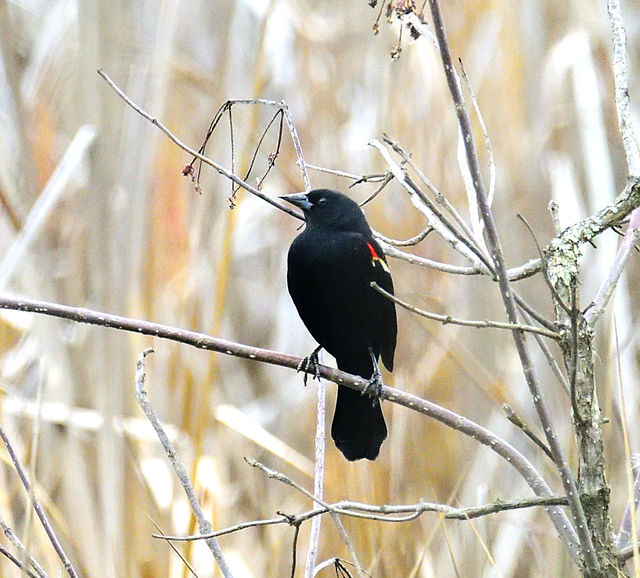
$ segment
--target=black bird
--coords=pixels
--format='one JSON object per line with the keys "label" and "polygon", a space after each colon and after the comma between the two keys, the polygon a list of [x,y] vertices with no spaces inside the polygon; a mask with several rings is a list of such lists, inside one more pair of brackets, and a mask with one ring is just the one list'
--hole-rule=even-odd
{"label": "black bird", "polygon": [[377,396],[381,381],[377,362],[380,356],[387,370],[392,371],[397,334],[395,304],[369,285],[373,282],[393,294],[393,282],[383,251],[376,241],[361,209],[353,200],[338,192],[326,189],[317,189],[309,192],[283,195],[282,199],[302,209],[306,222],[305,230],[295,238],[288,252],[288,289],[300,316],[309,331],[320,345],[308,359],[315,363],[318,350],[323,348],[336,358],[338,368],[369,380],[374,400],[344,386],[339,386],[331,433],[335,444],[348,460],[375,459],[388,432]]}

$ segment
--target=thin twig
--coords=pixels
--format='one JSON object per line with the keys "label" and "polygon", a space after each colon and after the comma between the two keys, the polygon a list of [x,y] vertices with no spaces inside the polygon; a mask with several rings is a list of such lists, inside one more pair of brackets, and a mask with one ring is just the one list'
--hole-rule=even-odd
{"label": "thin twig", "polygon": [[295,574],[297,553],[297,546],[300,529],[300,524],[294,524],[294,532],[292,548],[292,560],[291,575],[290,573],[291,578],[295,578]]}
{"label": "thin twig", "polygon": [[475,267],[453,265],[436,261],[426,258],[414,255],[400,250],[388,243],[386,243],[382,237],[376,235],[376,239],[379,240],[386,256],[403,260],[411,264],[414,264],[443,272],[443,273],[461,275],[477,275],[487,272],[483,267],[473,266]]}
{"label": "thin twig", "polygon": [[[314,498],[321,500],[323,499],[325,464],[326,434],[325,428],[326,414],[326,389],[324,381],[318,378],[317,393],[316,424],[315,447]],[[316,564],[319,547],[322,517],[313,517],[305,565],[305,577],[312,578],[313,574],[313,570]]]}
{"label": "thin twig", "polygon": [[605,280],[604,280],[585,315],[585,317],[590,326],[594,326],[606,308],[612,296],[628,260],[631,255],[636,244],[640,239],[640,208],[636,208],[631,214],[628,227],[614,261]]}
{"label": "thin twig", "polygon": [[47,575],[42,567],[38,562],[27,550],[22,542],[12,529],[0,519],[0,524],[6,537],[14,546],[20,554],[21,558],[27,562],[39,578],[47,578]]}
{"label": "thin twig", "polygon": [[481,268],[485,267],[491,271],[492,266],[482,252],[476,248],[474,243],[472,242],[451,223],[435,205],[433,201],[422,192],[405,172],[398,163],[394,161],[386,147],[378,139],[373,139],[369,144],[379,151],[396,179],[410,195],[411,200],[416,208],[426,216],[430,224],[451,246],[455,250],[471,262],[476,267]]}
{"label": "thin twig", "polygon": [[[161,122],[132,101],[101,68],[98,73],[109,85],[116,93],[122,99],[135,111],[159,129],[175,144],[180,148],[199,160],[215,169],[216,171],[251,193],[260,198],[266,202],[298,219],[302,219],[301,215],[277,201],[269,197],[217,163],[193,149],[184,143],[176,136]],[[249,102],[259,104],[267,104],[271,105],[275,102],[261,99],[253,99],[251,100],[239,100],[234,102]],[[291,131],[290,118],[285,111],[285,118]],[[294,146],[299,146],[295,139]],[[282,103],[275,103],[280,105],[287,106]],[[308,181],[308,177],[306,177],[305,186]],[[304,169],[303,161],[300,166]],[[297,133],[293,133],[297,138]],[[296,155],[298,151],[296,147]],[[306,176],[305,172],[302,176]]]}
{"label": "thin twig", "polygon": [[407,310],[429,319],[435,320],[440,322],[444,325],[450,324],[478,328],[494,328],[535,333],[558,341],[562,338],[558,333],[542,328],[529,325],[515,324],[496,321],[484,320],[468,320],[456,318],[449,315],[443,315],[423,310],[412,305],[398,298],[394,295],[386,291],[379,286],[375,282],[371,282],[371,287],[395,303]]}
{"label": "thin twig", "polygon": [[[146,372],[145,363],[145,357],[153,352],[153,348],[147,348],[139,355],[136,367],[135,383],[136,387],[136,398],[142,410],[153,427],[178,478],[186,494],[193,512],[198,522],[198,529],[201,534],[209,534],[212,530],[211,524],[205,516],[199,504],[191,481],[173,446],[158,419],[148,399],[148,395],[145,389]],[[208,537],[205,541],[211,551],[222,573],[225,578],[232,578],[232,574],[216,539]]]}
{"label": "thin twig", "polygon": [[379,232],[373,230],[375,238],[395,247],[401,247],[414,246],[418,244],[422,241],[434,230],[432,226],[427,226],[423,231],[416,235],[405,240],[399,240],[390,238],[385,236]]}
{"label": "thin twig", "polygon": [[[391,172],[387,172],[384,179],[374,192],[369,195],[366,199],[359,204],[362,207],[369,203],[377,197],[389,183],[393,181],[393,175]],[[357,180],[356,182],[352,183],[349,188],[351,188],[357,184],[358,184]]]}
{"label": "thin twig", "polygon": [[493,149],[492,145],[481,110],[477,101],[473,87],[464,68],[463,62],[460,57],[458,60],[460,65],[461,75],[469,92],[471,100],[476,116],[484,137],[487,154],[487,164],[489,171],[489,189],[487,195],[488,201],[491,206],[495,194],[496,176],[496,170]]}
{"label": "thin twig", "polygon": [[527,424],[515,411],[508,403],[504,403],[502,407],[508,420],[514,425],[523,431],[524,434],[528,437],[553,461],[553,456],[547,445],[531,430]]}
{"label": "thin twig", "polygon": [[342,515],[389,523],[401,523],[413,520],[426,513],[433,512],[442,514],[444,518],[453,520],[466,521],[517,509],[525,509],[534,507],[567,506],[568,502],[565,496],[538,496],[511,500],[497,500],[481,506],[465,507],[455,507],[442,504],[421,501],[415,504],[401,505],[375,505],[343,500],[323,507],[318,507],[306,512],[296,515],[287,515],[281,514],[276,518],[249,521],[213,532],[209,535],[173,536],[163,534],[153,534],[154,538],[170,541],[186,542],[202,540],[208,537],[217,537],[230,534],[250,528],[284,524],[291,525],[298,525],[310,519],[321,516],[331,511]]}
{"label": "thin twig", "polygon": [[[394,258],[449,274],[469,276],[474,275],[491,274],[483,267],[476,267],[452,265],[417,256],[413,254],[400,250],[391,244],[386,242],[384,237],[375,232],[374,234],[381,243],[383,247],[385,255]],[[539,259],[534,259],[522,265],[508,270],[509,280],[516,281],[531,277],[540,271],[541,265]]]}
{"label": "thin twig", "polygon": [[16,566],[25,574],[29,576],[29,578],[42,578],[42,575],[37,574],[23,562],[17,559],[14,555],[1,545],[0,546],[0,555],[4,556],[11,562]]}
{"label": "thin twig", "polygon": [[418,177],[432,193],[437,203],[443,206],[449,213],[454,220],[461,228],[471,243],[475,243],[477,249],[480,251],[484,250],[477,244],[472,231],[453,205],[447,199],[426,176],[413,160],[410,154],[406,152],[399,142],[391,139],[388,135],[384,134],[382,140],[390,146],[415,173]]}
{"label": "thin twig", "polygon": [[71,562],[66,554],[53,529],[35,493],[25,471],[16,455],[12,446],[2,427],[0,425],[0,436],[9,454],[10,458],[27,493],[31,498],[31,504],[39,518],[51,543],[52,544],[66,571],[71,578],[77,578],[77,574]]}
{"label": "thin twig", "polygon": [[613,67],[615,90],[615,99],[620,130],[629,172],[629,175],[640,176],[640,152],[634,131],[629,92],[626,39],[619,0],[607,0],[607,8],[611,26],[613,45]]}
{"label": "thin twig", "polygon": [[[171,541],[168,541],[169,544],[174,553],[179,557],[181,561],[194,578],[199,578],[192,566],[183,554],[173,545]],[[161,528],[151,518],[150,520],[158,532],[160,532],[160,535],[165,535]]]}
{"label": "thin twig", "polygon": [[544,327],[552,331],[558,330],[556,324],[546,318],[535,310],[516,292],[514,290],[513,295],[515,302],[521,311],[524,311]]}
{"label": "thin twig", "polygon": [[[547,342],[541,338],[541,336],[534,334],[534,338],[541,350],[553,372],[562,386],[566,394],[570,397],[570,386],[557,361],[550,349]],[[528,313],[521,309],[520,313],[526,323],[531,324],[531,319]]]}
{"label": "thin twig", "polygon": [[[508,277],[503,253],[494,219],[488,201],[479,165],[472,129],[452,59],[440,7],[438,0],[429,0],[429,4],[445,75],[451,94],[463,139],[469,168],[476,191],[478,204],[485,226],[489,249],[494,262],[501,294],[510,323],[516,324],[518,319],[516,305]],[[575,479],[564,454],[543,397],[534,369],[532,360],[522,332],[514,331],[512,333],[521,362],[523,373],[527,382],[556,466],[559,471],[574,519],[586,567],[590,571],[600,570],[600,564],[595,551],[583,507],[580,501]],[[566,546],[571,550],[571,545],[565,541]]]}
{"label": "thin twig", "polygon": [[268,478],[276,480],[295,489],[303,495],[327,510],[331,510],[329,506],[322,498],[318,498],[311,492],[283,473],[268,467],[255,459],[244,457],[244,461],[249,465],[260,470],[266,474]]}
{"label": "thin twig", "polygon": [[362,571],[357,555],[350,539],[347,534],[343,524],[338,515],[338,512],[332,510],[330,506],[320,498],[317,497],[302,486],[283,473],[270,468],[255,460],[244,457],[245,461],[251,466],[260,469],[270,478],[278,481],[293,488],[322,507],[329,513],[352,557],[358,571]]}
{"label": "thin twig", "polygon": [[569,307],[558,293],[551,280],[548,273],[545,260],[544,255],[533,229],[530,225],[527,220],[522,214],[518,213],[517,218],[524,224],[530,235],[533,241],[539,256],[541,264],[541,268],[545,282],[555,301],[567,314],[570,314],[570,309]]}
{"label": "thin twig", "polygon": [[306,167],[310,169],[345,178],[359,182],[383,182],[386,178],[386,173],[369,175],[359,175],[339,170],[322,167],[308,163],[306,163]]}

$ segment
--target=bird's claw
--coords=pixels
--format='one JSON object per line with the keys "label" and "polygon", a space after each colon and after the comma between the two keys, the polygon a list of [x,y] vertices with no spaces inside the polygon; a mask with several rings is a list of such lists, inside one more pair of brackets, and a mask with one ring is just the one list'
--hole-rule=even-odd
{"label": "bird's claw", "polygon": [[371,377],[368,381],[364,389],[362,390],[361,395],[365,395],[369,396],[372,400],[372,405],[374,406],[379,403],[381,396],[382,392],[382,388],[384,384],[382,379],[382,375],[379,369],[376,367]]}
{"label": "bird's claw", "polygon": [[309,373],[313,373],[314,378],[319,381],[320,375],[318,354],[322,347],[317,347],[309,356],[302,358],[300,362],[297,367],[297,372],[303,371],[304,373],[303,382],[305,387],[307,386],[307,382]]}
{"label": "bird's claw", "polygon": [[374,353],[371,347],[369,347],[369,355],[370,355],[373,367],[373,372],[361,394],[369,396],[372,400],[372,405],[374,406],[380,402],[383,384],[382,374],[378,364],[377,357]]}

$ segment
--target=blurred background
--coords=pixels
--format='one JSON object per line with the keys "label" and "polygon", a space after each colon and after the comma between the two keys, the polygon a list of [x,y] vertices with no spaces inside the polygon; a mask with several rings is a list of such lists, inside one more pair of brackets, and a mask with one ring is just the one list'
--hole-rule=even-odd
{"label": "blurred background", "polygon": [[[289,104],[307,163],[364,176],[386,171],[385,162],[367,142],[386,133],[399,141],[430,180],[468,218],[467,200],[457,161],[457,124],[437,52],[427,39],[415,41],[383,16],[374,35],[377,12],[365,2],[150,0],[103,2],[95,0],[0,0],[0,293],[54,301],[167,324],[301,356],[316,346],[299,319],[286,291],[286,253],[300,222],[241,190],[229,209],[230,182],[212,170],[203,170],[200,193],[181,172],[191,158],[124,103],[95,71],[102,67],[133,100],[197,149],[217,108],[228,98],[269,98]],[[87,577],[177,577],[190,575],[177,554],[151,533],[186,534],[195,531],[188,506],[157,440],[135,403],[134,364],[141,349],[153,345],[147,385],[153,406],[170,431],[214,528],[311,509],[309,500],[246,465],[242,456],[255,458],[311,489],[316,391],[292,371],[197,350],[171,342],[34,315],[0,312],[0,419],[22,459],[76,568]],[[494,209],[510,267],[537,256],[535,245],[515,214],[524,214],[544,247],[554,235],[547,203],[556,199],[563,227],[611,201],[624,186],[626,171],[615,111],[609,23],[601,1],[442,1],[453,55],[464,60],[493,144],[497,175]],[[544,511],[526,509],[467,522],[445,521],[431,513],[405,525],[344,519],[362,564],[372,576],[577,576]],[[512,468],[483,446],[416,413],[384,403],[390,434],[376,462],[347,463],[328,440],[325,497],[389,505],[429,500],[464,506],[530,495],[530,490]],[[506,420],[500,406],[507,401],[537,430],[537,422],[509,333],[440,325],[400,310],[396,370],[385,382],[458,411],[509,440],[529,457],[557,492],[562,488],[546,457]],[[618,527],[627,498],[617,365],[619,359],[628,417],[640,412],[637,354],[638,257],[634,255],[598,336],[598,383],[605,428],[614,528]],[[397,295],[422,308],[459,317],[505,320],[498,287],[486,278],[452,276],[391,259]],[[236,576],[289,576],[291,564],[292,527],[251,528],[219,539]],[[24,492],[4,453],[0,473],[0,519],[14,529],[52,576],[60,565],[38,522],[30,516]],[[364,208],[371,225],[390,238],[405,239],[420,232],[426,223],[395,182]],[[234,109],[234,167],[242,176],[274,109],[246,105]],[[532,340],[541,380],[567,455],[576,464],[568,400]],[[585,255],[580,299],[585,307],[606,275],[620,239],[609,231]],[[270,197],[304,189],[290,138],[285,133],[277,164],[262,186]],[[627,31],[632,104],[640,100],[640,4],[628,1],[622,3]],[[436,233],[409,251],[444,262],[467,265]],[[177,544],[200,578],[220,575],[206,546]],[[518,283],[518,289],[542,314],[553,316],[545,284],[538,276]],[[323,521],[319,559],[350,556],[329,517]],[[229,125],[223,118],[206,152],[223,166],[232,167]],[[249,183],[261,176],[278,137],[272,128],[261,147]],[[352,180],[310,170],[311,186],[346,190]],[[298,576],[302,571],[310,532],[306,523],[298,540]],[[375,190],[376,184],[360,184],[347,192],[360,202]],[[640,451],[640,425],[630,418],[631,451]],[[2,558],[0,577],[20,574]],[[332,415],[335,386],[328,384],[328,414]],[[478,132],[485,173],[487,155]]]}

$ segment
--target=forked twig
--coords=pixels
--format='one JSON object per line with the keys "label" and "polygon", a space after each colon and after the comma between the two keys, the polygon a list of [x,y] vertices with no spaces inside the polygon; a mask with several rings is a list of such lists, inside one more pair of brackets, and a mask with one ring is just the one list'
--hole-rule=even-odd
{"label": "forked twig", "polygon": [[[198,528],[201,534],[209,534],[212,530],[211,524],[207,519],[199,504],[191,481],[183,465],[180,461],[174,447],[156,416],[154,411],[148,399],[148,395],[145,389],[146,374],[145,357],[154,351],[151,347],[142,351],[137,360],[135,381],[136,389],[136,397],[142,410],[153,427],[178,478],[186,494],[193,512],[198,522]],[[233,577],[222,552],[216,539],[212,537],[205,540],[215,559],[224,577],[229,578]]]}
{"label": "forked twig", "polygon": [[[121,98],[135,111],[163,132],[176,145],[197,159],[210,166],[218,172],[238,185],[273,206],[287,213],[296,218],[301,219],[302,217],[295,211],[266,195],[217,163],[193,149],[184,143],[176,136],[161,122],[132,101],[101,68],[98,73]],[[248,101],[236,101],[239,102],[248,102],[263,103],[271,105],[276,104],[282,104],[271,101],[264,101],[260,99],[255,99]],[[305,167],[304,162],[299,160],[300,166]],[[285,111],[285,118],[288,124],[290,123]],[[294,146],[299,146],[296,142],[294,139]],[[291,131],[292,123],[289,127]],[[291,133],[296,135],[297,138],[297,133]]]}
{"label": "forked twig", "polygon": [[56,535],[41,504],[34,491],[26,473],[1,425],[0,428],[0,436],[5,446],[22,484],[30,498],[31,504],[42,524],[48,537],[63,565],[66,571],[71,578],[77,578],[78,576],[73,566]]}

